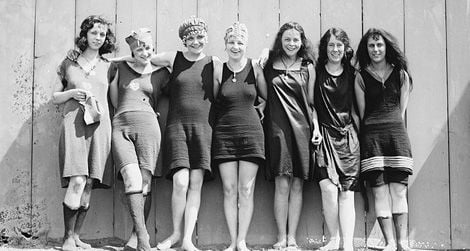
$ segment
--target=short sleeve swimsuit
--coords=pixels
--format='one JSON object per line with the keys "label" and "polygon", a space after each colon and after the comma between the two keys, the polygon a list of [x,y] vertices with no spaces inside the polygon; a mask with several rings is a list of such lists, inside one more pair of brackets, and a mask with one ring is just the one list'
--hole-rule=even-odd
{"label": "short sleeve swimsuit", "polygon": [[112,65],[111,70],[118,70],[118,104],[116,112],[112,122],[113,126],[112,140],[113,144],[113,155],[117,171],[129,164],[138,164],[140,168],[149,170],[152,175],[157,176],[161,176],[162,172],[161,168],[156,169],[157,160],[160,151],[161,133],[159,125],[155,111],[158,97],[161,91],[161,87],[168,81],[169,72],[166,68],[162,68],[151,73],[141,75],[134,70],[125,62],[118,62]]}
{"label": "short sleeve swimsuit", "polygon": [[211,172],[211,150],[212,130],[209,118],[213,93],[213,67],[212,58],[208,56],[196,61],[190,61],[186,59],[181,51],[177,51],[168,87],[169,101],[169,109],[165,134],[164,155],[164,164],[170,168],[167,178],[172,179],[173,174],[182,168],[197,169],[204,169],[208,178]]}
{"label": "short sleeve swimsuit", "polygon": [[213,136],[213,159],[219,162],[238,160],[246,160],[258,163],[265,159],[264,152],[264,134],[260,119],[254,106],[257,95],[256,81],[253,67],[250,59],[248,59],[245,67],[234,76],[233,72],[227,67],[225,62],[223,66],[222,81],[215,103],[216,111]]}
{"label": "short sleeve swimsuit", "polygon": [[103,188],[107,188],[112,185],[113,177],[113,170],[111,154],[111,127],[109,111],[107,99],[108,85],[107,74],[110,63],[105,58],[99,58],[94,68],[88,72],[84,71],[75,59],[68,57],[62,63],[60,67],[62,82],[67,90],[78,88],[88,90],[98,102],[98,106],[101,113],[100,121],[92,124],[86,125],[84,121],[84,110],[82,105],[76,100],[72,98],[65,102],[63,112],[64,117],[61,127],[59,146],[59,163],[62,180],[61,187],[67,187],[69,178],[73,176],[83,175],[95,180],[94,187]]}

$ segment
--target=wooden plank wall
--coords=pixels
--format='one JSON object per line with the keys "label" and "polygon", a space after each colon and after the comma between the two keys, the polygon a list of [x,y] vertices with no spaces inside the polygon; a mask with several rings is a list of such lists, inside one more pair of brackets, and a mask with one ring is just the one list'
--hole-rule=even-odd
{"label": "wooden plank wall", "polygon": [[[109,57],[127,55],[129,51],[124,39],[131,31],[140,27],[150,27],[155,37],[157,51],[181,50],[183,47],[178,37],[178,26],[185,18],[194,15],[204,18],[209,26],[209,42],[206,53],[226,60],[223,38],[226,27],[237,20],[247,24],[249,31],[248,57],[257,57],[262,48],[271,47],[279,26],[288,21],[297,21],[303,26],[307,35],[317,47],[321,34],[331,27],[336,26],[345,29],[355,50],[363,33],[370,27],[382,27],[396,36],[409,61],[414,83],[407,116],[407,121],[415,162],[415,172],[409,185],[410,221],[409,231],[412,246],[416,248],[470,248],[470,219],[465,215],[470,203],[468,196],[470,189],[470,113],[470,76],[467,60],[470,56],[470,0],[299,0],[294,2],[287,0],[102,0],[6,0],[0,2],[0,27],[5,32],[1,38],[0,59],[1,81],[0,115],[9,123],[0,123],[0,171],[0,234],[11,236],[27,233],[35,236],[59,239],[63,231],[61,206],[64,190],[60,189],[57,153],[58,132],[62,116],[60,109],[51,103],[52,87],[56,80],[55,69],[67,50],[73,47],[73,40],[83,19],[90,14],[101,14],[112,22],[120,50]],[[132,228],[123,194],[122,182],[116,181],[113,189],[94,191],[92,198],[92,207],[84,226],[83,237],[89,239],[112,237],[127,239]],[[203,188],[201,209],[194,239],[202,246],[227,244],[230,240],[223,213],[223,197],[220,177],[206,184]],[[269,245],[275,242],[277,232],[272,210],[274,185],[264,179],[264,169],[258,173],[255,195],[255,210],[247,241],[249,245]],[[319,188],[314,182],[305,184],[302,220],[298,229],[298,242],[306,247],[318,247],[328,234],[322,218]],[[171,182],[163,178],[153,182],[153,212],[148,224],[152,244],[171,234]],[[358,248],[377,244],[382,238],[372,206],[369,213],[364,213],[363,198],[357,193],[355,243]],[[165,125],[168,101],[165,97],[160,100],[161,128]]]}

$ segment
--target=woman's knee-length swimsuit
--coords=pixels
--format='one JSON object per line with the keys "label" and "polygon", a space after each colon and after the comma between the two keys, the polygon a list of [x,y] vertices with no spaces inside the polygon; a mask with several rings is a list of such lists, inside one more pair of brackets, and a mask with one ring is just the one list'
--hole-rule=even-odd
{"label": "woman's knee-length swimsuit", "polygon": [[394,68],[384,82],[380,81],[368,68],[360,72],[356,79],[364,91],[365,95],[365,109],[361,127],[360,141],[361,149],[361,172],[365,172],[388,169],[403,171],[412,174],[413,162],[410,143],[401,115],[400,100],[403,73]]}
{"label": "woman's knee-length swimsuit", "polygon": [[112,184],[113,176],[111,152],[111,125],[107,98],[108,86],[107,74],[110,63],[105,58],[99,58],[94,69],[88,72],[84,71],[78,63],[77,60],[79,53],[75,51],[68,54],[59,67],[58,73],[64,86],[64,90],[76,89],[77,88],[87,90],[91,93],[98,102],[101,115],[100,121],[92,124],[87,125],[84,121],[84,110],[82,105],[76,100],[72,98],[65,102],[63,112],[64,117],[61,127],[59,146],[59,166],[62,179],[61,182],[62,187],[68,187],[69,177],[82,175],[95,180],[94,187],[108,188]]}
{"label": "woman's knee-length swimsuit", "polygon": [[352,116],[355,98],[354,93],[354,73],[353,69],[344,68],[342,73],[337,76],[331,75],[324,66],[317,69],[314,93],[314,102],[323,139],[318,149],[317,162],[318,170],[325,168],[330,180],[342,190],[350,190],[355,188],[360,171],[360,153],[359,140]]}
{"label": "woman's knee-length swimsuit", "polygon": [[264,135],[259,116],[255,108],[255,102],[257,98],[257,88],[254,70],[252,66],[251,59],[248,59],[245,67],[234,77],[234,73],[227,67],[226,63],[223,64],[223,68],[222,79],[218,94],[215,101],[215,119],[213,133],[213,159],[217,162],[240,160],[248,160],[258,163],[265,159],[264,146]]}
{"label": "woman's knee-length swimsuit", "polygon": [[156,110],[157,100],[162,88],[168,81],[169,74],[167,68],[162,68],[151,73],[142,75],[134,70],[125,62],[118,62],[113,64],[110,70],[110,79],[118,70],[118,106],[112,122],[113,126],[112,140],[113,144],[113,155],[117,171],[129,164],[138,164],[140,168],[148,170],[155,176],[161,176],[162,172],[161,168],[156,169],[158,156],[160,151],[161,133],[157,117]]}
{"label": "woman's knee-length swimsuit", "polygon": [[172,179],[174,173],[182,168],[197,169],[205,169],[208,178],[211,173],[211,150],[212,130],[209,116],[213,94],[213,66],[212,57],[208,56],[196,61],[190,61],[186,59],[181,51],[178,51],[175,58],[173,68],[168,86],[169,102],[169,107],[164,144],[164,164],[170,168],[167,178]]}
{"label": "woman's knee-length swimsuit", "polygon": [[266,136],[267,174],[268,178],[272,179],[278,176],[284,175],[308,180],[313,178],[313,164],[311,144],[312,130],[312,109],[308,103],[307,94],[307,86],[309,75],[307,65],[303,65],[299,70],[291,70],[287,71],[274,69],[271,65],[267,65],[264,72],[268,88],[268,94],[266,111]]}

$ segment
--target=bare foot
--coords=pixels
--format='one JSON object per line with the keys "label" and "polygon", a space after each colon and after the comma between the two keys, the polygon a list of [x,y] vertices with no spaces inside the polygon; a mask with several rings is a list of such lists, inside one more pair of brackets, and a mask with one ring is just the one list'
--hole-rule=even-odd
{"label": "bare foot", "polygon": [[135,250],[137,247],[137,236],[135,232],[133,231],[126,244],[125,245],[124,250]]}
{"label": "bare foot", "polygon": [[383,251],[395,251],[397,250],[397,246],[395,244],[391,243],[389,244],[388,244],[384,247]]}
{"label": "bare foot", "polygon": [[158,243],[156,247],[159,250],[164,250],[169,249],[174,246],[176,246],[174,245],[180,241],[180,234],[174,233],[173,234],[163,241]]}
{"label": "bare foot", "polygon": [[191,240],[183,240],[182,243],[181,249],[185,251],[200,251],[196,246],[195,247]]}
{"label": "bare foot", "polygon": [[138,236],[137,239],[137,245],[136,250],[139,251],[150,251],[151,249],[151,247],[149,241],[149,237],[148,233],[143,236]]}
{"label": "bare foot", "polygon": [[277,241],[274,245],[273,243],[273,249],[279,250],[285,248],[286,248],[287,244],[287,242],[285,238],[281,239],[278,239],[278,243]]}
{"label": "bare foot", "polygon": [[76,246],[82,249],[91,249],[92,247],[91,245],[80,240],[79,236],[78,235],[74,235],[74,239],[75,243]]}
{"label": "bare foot", "polygon": [[223,250],[226,251],[236,251],[236,246],[233,242],[230,246]]}
{"label": "bare foot", "polygon": [[398,242],[397,250],[400,251],[411,251],[411,248],[409,247],[407,242],[400,241],[402,242]]}
{"label": "bare foot", "polygon": [[287,238],[287,247],[296,248],[298,248],[298,245],[297,245],[295,237],[289,236]]}
{"label": "bare foot", "polygon": [[64,238],[64,241],[62,246],[62,250],[65,251],[73,251],[77,250],[76,243],[75,245],[75,240],[71,235],[70,237]]}
{"label": "bare foot", "polygon": [[240,240],[239,242],[238,240],[237,249],[239,251],[248,251],[251,250],[247,247],[246,242],[245,240]]}
{"label": "bare foot", "polygon": [[320,247],[319,250],[323,251],[334,250],[338,250],[339,248],[339,239],[337,238],[331,238],[329,242],[324,246]]}

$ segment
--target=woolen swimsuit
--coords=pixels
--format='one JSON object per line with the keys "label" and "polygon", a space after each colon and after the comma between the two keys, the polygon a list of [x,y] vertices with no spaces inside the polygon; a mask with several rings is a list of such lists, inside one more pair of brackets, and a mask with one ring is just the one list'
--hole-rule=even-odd
{"label": "woolen swimsuit", "polygon": [[84,71],[77,61],[79,54],[77,51],[70,51],[67,56],[59,66],[57,73],[64,87],[64,91],[78,88],[86,90],[90,92],[98,102],[101,114],[100,121],[92,124],[86,125],[84,121],[84,110],[82,105],[76,100],[72,98],[65,102],[63,108],[63,121],[61,125],[59,148],[59,163],[62,187],[67,187],[69,178],[73,176],[85,176],[95,180],[93,188],[108,188],[112,185],[113,177],[113,170],[111,154],[111,125],[107,98],[108,88],[108,83],[107,74],[110,63],[104,58],[99,58],[94,69],[88,72]]}
{"label": "woolen swimsuit", "polygon": [[178,51],[174,60],[173,71],[170,76],[170,81],[167,88],[167,92],[169,96],[169,108],[166,128],[165,132],[164,155],[163,157],[164,165],[169,167],[167,178],[172,179],[173,175],[182,168],[197,169],[204,169],[206,178],[211,177],[211,151],[212,131],[210,118],[211,102],[213,99],[213,66],[212,57],[208,56],[196,61],[191,61],[185,58],[182,51]]}
{"label": "woolen swimsuit", "polygon": [[127,62],[117,62],[112,64],[110,71],[110,80],[118,73],[118,105],[112,122],[113,126],[112,140],[113,146],[113,155],[118,175],[121,169],[129,164],[138,164],[141,169],[146,169],[154,176],[158,177],[162,175],[161,167],[157,169],[157,162],[160,149],[161,137],[161,133],[156,112],[157,101],[163,87],[168,81],[169,71],[165,68],[161,68],[148,74],[142,74],[138,73],[129,66]]}
{"label": "woolen swimsuit", "polygon": [[413,171],[413,162],[410,143],[401,114],[400,102],[401,88],[404,77],[404,73],[394,68],[384,82],[367,68],[359,72],[356,77],[357,84],[364,90],[365,98],[365,109],[361,127],[360,143],[361,145],[361,172],[366,174],[375,171],[398,171],[410,175]]}
{"label": "woolen swimsuit", "polygon": [[222,79],[217,96],[214,103],[215,109],[215,119],[213,131],[213,159],[219,163],[229,161],[244,160],[254,162],[258,164],[265,159],[264,140],[264,134],[260,119],[255,107],[255,102],[257,98],[257,88],[256,81],[251,59],[248,59],[244,68],[234,76],[234,73],[227,67],[227,63],[223,63]]}

